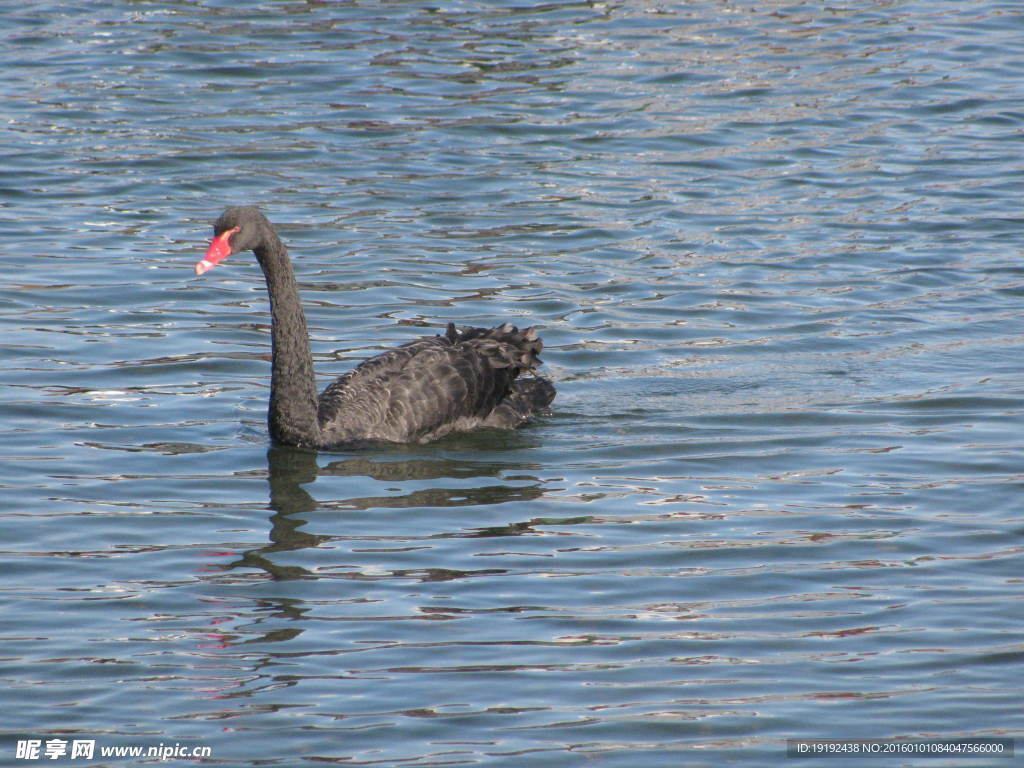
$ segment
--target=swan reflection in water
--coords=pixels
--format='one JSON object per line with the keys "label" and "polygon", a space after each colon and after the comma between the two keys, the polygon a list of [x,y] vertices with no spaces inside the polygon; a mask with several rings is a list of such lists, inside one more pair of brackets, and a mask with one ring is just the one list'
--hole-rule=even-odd
{"label": "swan reflection in water", "polygon": [[[270,517],[269,544],[243,552],[235,561],[221,564],[224,569],[258,568],[276,580],[322,578],[325,574],[298,565],[282,563],[278,553],[321,547],[346,538],[345,527],[354,517],[347,513],[358,512],[360,521],[373,514],[387,514],[388,510],[409,510],[410,515],[415,510],[471,506],[487,507],[538,500],[545,494],[545,481],[531,473],[541,468],[527,463],[416,457],[402,460],[357,453],[319,465],[316,451],[275,445],[267,452]],[[561,518],[535,517],[527,520],[441,532],[381,535],[382,524],[350,530],[348,536],[359,539],[367,547],[423,549],[431,542],[444,539],[513,536],[536,533],[535,526],[586,523],[590,518]],[[357,496],[338,499],[315,499],[310,488],[319,478],[338,477],[369,479],[376,489],[383,483],[398,485],[428,481],[430,486],[392,495]],[[502,573],[501,569],[462,571],[438,562],[433,566],[385,571],[388,577],[413,577],[423,581],[449,580],[483,573]],[[346,517],[337,524],[338,534],[313,534],[302,529],[309,523],[302,515],[333,510]],[[331,578],[380,579],[383,572],[375,567],[371,576],[358,566],[339,573],[337,565],[329,571]],[[511,471],[515,476],[515,482],[503,478]],[[480,479],[475,486],[467,485],[466,480]],[[324,487],[338,489],[337,482]]]}

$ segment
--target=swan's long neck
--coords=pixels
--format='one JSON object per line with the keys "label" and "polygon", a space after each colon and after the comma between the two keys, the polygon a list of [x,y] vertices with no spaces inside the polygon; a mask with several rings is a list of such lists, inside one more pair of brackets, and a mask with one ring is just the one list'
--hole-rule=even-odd
{"label": "swan's long neck", "polygon": [[272,313],[272,371],[268,423],[271,438],[277,442],[288,445],[314,447],[319,444],[320,431],[317,413],[318,398],[306,321],[301,305],[297,284],[287,250],[276,234],[270,231],[255,252],[265,276]]}

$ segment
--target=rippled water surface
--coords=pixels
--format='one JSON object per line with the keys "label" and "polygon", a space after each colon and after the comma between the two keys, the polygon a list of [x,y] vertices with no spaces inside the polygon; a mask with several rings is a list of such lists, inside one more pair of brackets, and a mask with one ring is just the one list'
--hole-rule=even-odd
{"label": "rippled water surface", "polygon": [[[599,766],[782,765],[786,739],[1023,736],[1021,624],[1024,466],[1024,213],[1024,12],[1017,2],[471,2],[109,2],[17,4],[0,19],[0,240],[2,571],[0,763],[15,763],[18,740],[94,739],[95,757],[40,759],[49,765],[156,765],[160,760],[100,757],[99,748],[121,745],[209,747],[209,765]],[[537,325],[545,340],[545,368],[560,390],[551,412],[517,434],[474,433],[433,444],[313,453],[270,447],[264,421],[269,375],[269,316],[261,273],[247,254],[198,279],[191,273],[220,210],[238,202],[262,205],[292,249],[323,383],[375,352],[456,323]]]}

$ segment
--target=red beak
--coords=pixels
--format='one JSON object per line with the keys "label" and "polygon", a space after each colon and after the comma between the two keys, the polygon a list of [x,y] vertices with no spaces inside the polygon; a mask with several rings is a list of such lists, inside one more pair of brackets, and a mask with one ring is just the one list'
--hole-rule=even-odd
{"label": "red beak", "polygon": [[229,256],[232,252],[230,241],[231,236],[240,230],[237,226],[225,231],[213,238],[204,258],[195,264],[195,269],[196,275],[201,275]]}

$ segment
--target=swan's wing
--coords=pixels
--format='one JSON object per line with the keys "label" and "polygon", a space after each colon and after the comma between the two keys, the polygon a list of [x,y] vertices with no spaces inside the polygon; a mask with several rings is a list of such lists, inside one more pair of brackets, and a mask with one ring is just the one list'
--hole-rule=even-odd
{"label": "swan's wing", "polygon": [[336,444],[362,440],[408,442],[432,439],[452,431],[459,431],[479,426],[512,426],[501,412],[520,413],[519,424],[529,416],[523,412],[526,401],[520,395],[511,410],[498,408],[514,393],[513,384],[521,372],[534,370],[541,362],[538,355],[543,345],[532,328],[521,331],[508,324],[495,329],[471,328],[458,331],[450,324],[445,335],[416,340],[365,362],[330,385],[319,398],[319,416],[323,441]]}

